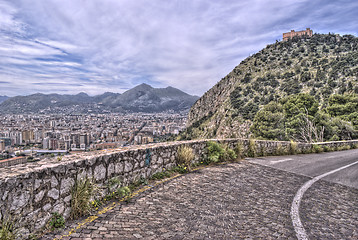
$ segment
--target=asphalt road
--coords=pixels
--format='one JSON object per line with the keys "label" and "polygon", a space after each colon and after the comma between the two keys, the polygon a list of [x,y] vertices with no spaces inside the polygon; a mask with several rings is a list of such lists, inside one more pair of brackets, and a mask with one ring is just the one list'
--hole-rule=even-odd
{"label": "asphalt road", "polygon": [[[310,177],[315,177],[325,173],[358,161],[358,149],[344,151],[323,153],[317,154],[307,154],[283,156],[265,157],[246,159],[250,162],[274,168]],[[322,178],[321,179],[340,184],[358,189],[358,164],[354,165]]]}

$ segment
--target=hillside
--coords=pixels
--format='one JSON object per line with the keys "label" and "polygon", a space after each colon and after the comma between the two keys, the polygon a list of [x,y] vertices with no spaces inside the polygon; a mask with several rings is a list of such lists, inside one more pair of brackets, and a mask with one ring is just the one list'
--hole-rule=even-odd
{"label": "hillside", "polygon": [[[271,44],[259,52],[245,59],[230,73],[202,96],[193,106],[189,113],[188,128],[181,138],[241,137],[254,136],[260,138],[264,138],[284,140],[303,140],[298,137],[298,125],[304,125],[305,116],[314,126],[319,133],[323,132],[324,140],[332,138],[351,138],[357,129],[358,121],[355,115],[347,116],[358,111],[355,95],[358,91],[358,38],[351,35],[315,34],[310,38],[296,38]],[[270,125],[269,130],[281,131],[280,135],[268,135],[259,129],[266,124]],[[300,115],[300,119],[296,119],[296,128],[294,133],[290,132],[294,120],[291,114],[296,116]],[[287,106],[289,103],[300,106],[296,112],[290,112]],[[317,110],[307,113],[308,104],[317,105]],[[349,129],[350,134],[341,135],[342,125]],[[332,123],[336,116],[340,122]],[[283,124],[272,126],[277,121]],[[260,116],[264,115],[265,119],[258,120]],[[339,98],[346,100],[335,101]],[[327,119],[323,124],[322,118]],[[340,96],[335,98],[331,95]]]}
{"label": "hillside", "polygon": [[0,104],[0,112],[3,113],[92,113],[115,112],[144,112],[187,111],[199,97],[192,96],[172,87],[162,88],[154,88],[146,84],[141,84],[121,94],[108,92],[93,97],[89,96],[85,93],[80,93],[76,95],[42,94],[40,93],[27,96],[18,96],[9,98]]}
{"label": "hillside", "polygon": [[6,100],[7,99],[9,98],[6,96],[0,96],[0,103]]}

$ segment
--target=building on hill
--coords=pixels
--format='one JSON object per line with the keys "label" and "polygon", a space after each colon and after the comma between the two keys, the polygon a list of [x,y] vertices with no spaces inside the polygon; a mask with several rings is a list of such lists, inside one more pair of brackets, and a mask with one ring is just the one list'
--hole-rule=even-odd
{"label": "building on hill", "polygon": [[303,36],[305,35],[309,37],[312,37],[313,33],[313,32],[310,28],[306,28],[306,30],[304,30],[296,32],[293,30],[290,31],[292,32],[283,33],[283,40],[286,41],[296,36]]}

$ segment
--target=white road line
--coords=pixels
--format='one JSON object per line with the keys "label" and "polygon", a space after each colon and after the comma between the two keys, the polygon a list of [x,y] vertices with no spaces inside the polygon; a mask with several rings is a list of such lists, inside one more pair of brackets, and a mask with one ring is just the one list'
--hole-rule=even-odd
{"label": "white road line", "polygon": [[293,160],[295,159],[289,158],[288,159],[276,160],[274,160],[270,161],[270,165],[271,164],[279,163]]}
{"label": "white road line", "polygon": [[292,203],[291,210],[291,217],[292,221],[298,240],[308,240],[308,237],[306,232],[303,226],[299,216],[299,209],[301,200],[305,191],[317,181],[324,177],[354,165],[358,163],[358,161],[355,162],[323,174],[315,177],[307,182],[299,189],[294,198]]}

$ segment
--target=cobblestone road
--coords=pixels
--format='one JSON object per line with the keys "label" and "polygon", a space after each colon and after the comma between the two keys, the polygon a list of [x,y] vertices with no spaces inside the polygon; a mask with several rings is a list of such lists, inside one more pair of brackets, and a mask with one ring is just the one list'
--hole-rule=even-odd
{"label": "cobblestone road", "polygon": [[[128,204],[124,203],[118,204],[114,209],[79,229],[69,237],[61,238],[70,240],[81,239],[296,239],[290,216],[290,210],[293,198],[299,188],[310,178],[271,168],[250,163],[244,162],[216,166],[207,168],[182,176],[141,194]],[[327,182],[319,181],[307,193],[302,202],[303,213],[302,220],[309,235],[314,239],[357,239],[358,219],[357,201],[358,197],[358,190]],[[42,239],[53,239],[56,235],[50,234]],[[66,234],[69,230],[65,230],[56,236]]]}

